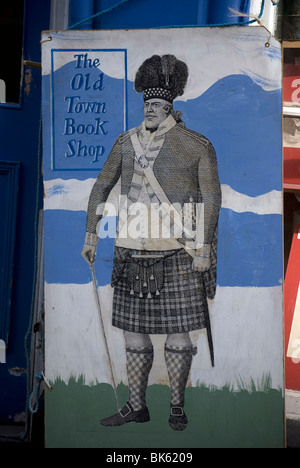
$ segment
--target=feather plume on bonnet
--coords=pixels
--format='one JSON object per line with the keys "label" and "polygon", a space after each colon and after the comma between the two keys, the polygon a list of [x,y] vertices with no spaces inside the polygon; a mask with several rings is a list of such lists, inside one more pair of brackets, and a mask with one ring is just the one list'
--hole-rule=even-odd
{"label": "feather plume on bonnet", "polygon": [[135,80],[135,90],[139,93],[144,92],[144,100],[155,98],[163,99],[172,103],[175,98],[182,95],[188,79],[188,68],[186,64],[178,59],[173,55],[166,55],[162,56],[154,55],[143,63],[137,72]]}

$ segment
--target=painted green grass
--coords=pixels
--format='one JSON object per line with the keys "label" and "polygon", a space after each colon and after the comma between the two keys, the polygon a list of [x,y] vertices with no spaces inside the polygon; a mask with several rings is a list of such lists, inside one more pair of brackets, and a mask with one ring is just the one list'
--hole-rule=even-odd
{"label": "painted green grass", "polygon": [[[46,447],[51,448],[284,448],[284,405],[282,391],[271,389],[267,377],[259,383],[252,381],[247,384],[240,379],[238,391],[233,391],[230,385],[221,389],[211,388],[200,385],[186,390],[186,404],[185,408],[189,421],[188,427],[182,432],[174,432],[168,425],[170,393],[169,386],[153,385],[147,389],[147,400],[151,418],[150,422],[142,424],[133,423],[120,427],[111,428],[101,426],[98,420],[116,413],[116,405],[112,386],[105,384],[99,384],[92,386],[86,386],[83,379],[71,379],[68,385],[60,381],[55,382],[53,392],[46,394]],[[123,405],[128,399],[128,388],[122,384],[118,387],[119,400]]]}

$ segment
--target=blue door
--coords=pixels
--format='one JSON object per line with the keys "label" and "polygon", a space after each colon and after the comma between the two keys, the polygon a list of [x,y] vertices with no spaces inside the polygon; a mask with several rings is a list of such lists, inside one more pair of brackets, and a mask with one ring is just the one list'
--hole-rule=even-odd
{"label": "blue door", "polygon": [[[41,93],[41,69],[22,65],[22,47],[24,59],[40,63],[40,36],[42,30],[49,29],[50,11],[50,0],[15,0],[11,2],[2,2],[0,15],[2,52],[4,56],[0,66],[0,77],[6,86],[6,102],[0,104],[0,231],[1,299],[6,301],[0,312],[0,330],[4,333],[0,338],[6,342],[6,364],[0,363],[0,422],[15,422],[22,423],[26,422],[27,390],[27,371],[28,363],[25,350],[24,341],[30,325],[35,265],[35,222],[37,208],[42,207],[42,195],[37,196],[39,176],[38,163],[39,133]],[[14,183],[10,180],[12,167],[18,167],[19,181]],[[12,224],[12,230],[8,231],[7,220]],[[8,251],[12,253],[7,260]],[[10,294],[8,303],[8,289]]]}

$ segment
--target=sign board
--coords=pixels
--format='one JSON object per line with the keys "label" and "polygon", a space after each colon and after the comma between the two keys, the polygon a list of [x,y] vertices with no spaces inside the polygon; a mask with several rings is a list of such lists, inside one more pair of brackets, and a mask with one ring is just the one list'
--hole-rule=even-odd
{"label": "sign board", "polygon": [[284,288],[285,325],[286,357],[285,369],[286,381],[286,389],[298,391],[300,387],[299,369],[300,357],[299,313],[299,288],[300,278],[298,270],[298,265],[300,254],[300,226],[296,224],[293,237],[285,279]]}
{"label": "sign board", "polygon": [[285,74],[283,82],[284,84],[283,101],[289,103],[300,103],[300,65],[284,65],[284,74]]}
{"label": "sign board", "polygon": [[275,40],[266,48],[266,31],[262,28],[236,28],[48,32],[42,35],[45,246],[46,376],[55,390],[46,396],[46,443],[48,447],[148,448],[209,447],[284,447],[283,378],[282,239],[281,48]]}
{"label": "sign board", "polygon": [[283,107],[284,114],[283,121],[283,144],[284,166],[284,188],[287,190],[298,190],[300,177],[300,150],[299,137],[300,109],[299,105],[300,101],[300,68],[299,43],[295,42],[291,43],[286,42],[283,45]]}

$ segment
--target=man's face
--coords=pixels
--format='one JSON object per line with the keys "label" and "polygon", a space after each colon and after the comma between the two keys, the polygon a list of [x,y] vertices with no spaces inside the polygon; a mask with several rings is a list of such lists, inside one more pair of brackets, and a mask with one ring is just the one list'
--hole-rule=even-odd
{"label": "man's face", "polygon": [[171,106],[168,102],[162,99],[156,98],[145,101],[144,106],[144,110],[145,122],[146,128],[150,129],[154,129],[158,128],[159,124],[165,120],[169,113]]}

